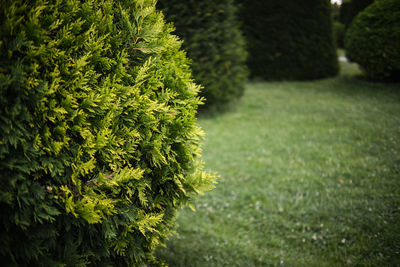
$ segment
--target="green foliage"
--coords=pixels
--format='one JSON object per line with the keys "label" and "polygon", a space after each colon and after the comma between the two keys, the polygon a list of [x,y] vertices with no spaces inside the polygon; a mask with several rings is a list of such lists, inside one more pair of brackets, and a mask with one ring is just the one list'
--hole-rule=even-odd
{"label": "green foliage", "polygon": [[400,1],[396,0],[380,0],[375,2],[358,15],[354,20],[347,32],[345,41],[346,55],[350,60],[359,64],[365,73],[367,77],[373,80],[399,80],[400,74]]}
{"label": "green foliage", "polygon": [[339,48],[343,48],[344,46],[345,29],[345,25],[343,23],[336,21],[334,21],[333,24],[333,29],[334,37],[336,44],[337,47]]}
{"label": "green foliage", "polygon": [[321,78],[336,75],[338,71],[338,65],[332,30],[331,5],[329,0],[314,0],[300,1],[296,0],[286,1],[275,0],[271,1],[241,0],[243,6],[242,11],[243,27],[249,49],[249,58],[248,63],[252,76],[259,76],[265,79],[286,79],[301,80]]}
{"label": "green foliage", "polygon": [[341,6],[340,8],[339,21],[343,23],[344,24],[346,29],[349,27],[353,19],[362,11],[368,6],[374,2],[374,0],[352,0],[348,1],[344,1]]}
{"label": "green foliage", "polygon": [[3,266],[135,266],[154,260],[151,252],[165,241],[172,228],[177,208],[190,203],[192,197],[213,187],[213,176],[203,173],[199,145],[202,133],[196,122],[195,113],[201,100],[197,95],[200,88],[193,83],[185,53],[180,50],[181,43],[171,34],[172,28],[165,24],[161,13],[156,11],[154,0],[30,1],[3,0],[1,4],[0,26],[0,207],[2,212],[0,220],[0,257]]}
{"label": "green foliage", "polygon": [[206,0],[199,1],[191,0],[184,1],[178,0],[159,0],[159,5],[163,10],[168,20],[174,23],[176,30],[176,34],[184,40],[183,47],[187,52],[189,57],[192,61],[192,67],[195,80],[204,87],[199,93],[206,98],[204,109],[221,111],[233,105],[242,95],[244,91],[244,85],[247,80],[247,70],[245,63],[247,54],[244,48],[244,39],[240,30],[236,15],[237,9],[232,0],[224,0],[220,1]]}
{"label": "green foliage", "polygon": [[332,18],[334,21],[338,21],[340,16],[340,11],[341,5],[336,2],[331,4],[331,12]]}

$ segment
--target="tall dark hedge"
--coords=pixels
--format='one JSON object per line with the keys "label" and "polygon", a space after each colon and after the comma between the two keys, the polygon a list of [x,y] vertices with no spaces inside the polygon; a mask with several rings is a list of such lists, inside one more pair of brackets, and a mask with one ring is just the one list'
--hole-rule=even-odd
{"label": "tall dark hedge", "polygon": [[336,75],[338,71],[338,65],[332,29],[331,4],[329,0],[289,0],[285,1],[277,0],[262,1],[256,0],[241,0],[242,8],[243,31],[248,43],[249,55],[248,65],[252,75],[271,80],[301,80],[322,78]]}
{"label": "tall dark hedge", "polygon": [[359,64],[366,75],[369,79],[383,81],[400,81],[400,0],[376,0],[373,4],[368,7],[358,15],[354,19],[347,32],[345,40],[346,55],[350,60]]}
{"label": "tall dark hedge", "polygon": [[183,47],[187,52],[189,57],[192,61],[193,74],[196,81],[203,86],[200,94],[206,98],[204,108],[210,110],[223,110],[233,105],[242,95],[244,91],[244,86],[247,80],[248,73],[245,63],[247,53],[244,44],[244,39],[240,30],[237,18],[237,8],[232,0],[221,0],[217,1],[211,0],[159,0],[158,5],[164,12],[168,21],[173,22],[176,28],[175,33],[184,40]]}
{"label": "tall dark hedge", "polygon": [[345,25],[346,29],[349,27],[353,19],[362,11],[368,6],[374,2],[374,0],[350,0],[348,1],[344,1],[340,7],[340,11],[339,20]]}
{"label": "tall dark hedge", "polygon": [[0,16],[0,266],[141,266],[153,260],[152,251],[166,239],[172,228],[177,208],[188,203],[196,194],[212,187],[213,177],[203,172],[199,161],[201,132],[196,122],[195,113],[200,100],[197,95],[200,88],[193,83],[185,53],[180,50],[180,42],[171,33],[171,27],[165,25],[161,14],[155,10],[155,3],[151,0],[134,0],[44,1],[1,0]]}

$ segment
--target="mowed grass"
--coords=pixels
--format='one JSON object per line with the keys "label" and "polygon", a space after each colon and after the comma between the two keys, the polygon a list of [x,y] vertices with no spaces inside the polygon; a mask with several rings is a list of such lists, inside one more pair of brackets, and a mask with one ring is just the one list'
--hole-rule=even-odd
{"label": "mowed grass", "polygon": [[249,82],[245,95],[235,111],[212,118],[203,118],[199,121],[207,135],[202,151],[207,170],[219,172],[220,178],[216,188],[198,199],[195,204],[196,212],[186,209],[179,212],[177,234],[172,237],[165,248],[158,250],[158,256],[171,266],[400,266],[400,85],[369,82],[360,78],[356,64],[342,63],[342,73],[339,77],[309,82]]}

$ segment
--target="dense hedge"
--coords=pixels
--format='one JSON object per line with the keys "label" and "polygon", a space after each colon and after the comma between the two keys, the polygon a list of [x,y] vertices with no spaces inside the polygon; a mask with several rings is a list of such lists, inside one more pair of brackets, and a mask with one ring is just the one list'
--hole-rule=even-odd
{"label": "dense hedge", "polygon": [[184,40],[183,47],[187,52],[189,57],[192,61],[193,74],[196,81],[204,87],[200,94],[206,98],[205,104],[204,108],[210,110],[222,110],[233,105],[242,95],[244,91],[244,86],[247,80],[248,72],[245,63],[247,54],[244,44],[244,39],[240,30],[237,18],[237,8],[232,0],[222,0],[218,1],[210,0],[203,0],[199,1],[193,0],[159,0],[157,5],[164,10],[167,20],[173,22],[176,28],[176,34]]}
{"label": "dense hedge", "polygon": [[364,71],[367,77],[374,80],[400,80],[400,1],[396,0],[377,0],[358,15],[353,21],[347,32],[345,41],[346,55],[350,60],[358,63]]}
{"label": "dense hedge", "polygon": [[2,0],[0,15],[0,209],[0,259],[3,266],[137,266],[152,260],[152,251],[165,240],[172,227],[177,208],[187,203],[197,193],[212,187],[213,177],[203,172],[199,160],[201,131],[196,123],[195,113],[200,100],[197,96],[199,87],[193,83],[187,60],[176,37],[170,34],[171,28],[165,25],[161,13],[156,11],[152,0],[32,1]]}
{"label": "dense hedge", "polygon": [[308,0],[304,1],[292,0],[287,1],[275,0],[268,1],[250,0],[241,0],[242,8],[243,30],[247,40],[250,55],[249,56],[248,65],[253,76],[258,76],[268,79],[291,79],[300,80],[320,78],[336,75],[338,71],[338,65],[332,29],[331,5],[329,0]]}
{"label": "dense hedge", "polygon": [[344,1],[341,5],[339,18],[340,22],[344,24],[346,29],[348,28],[354,18],[362,11],[368,6],[374,2],[374,0],[347,0],[349,1]]}

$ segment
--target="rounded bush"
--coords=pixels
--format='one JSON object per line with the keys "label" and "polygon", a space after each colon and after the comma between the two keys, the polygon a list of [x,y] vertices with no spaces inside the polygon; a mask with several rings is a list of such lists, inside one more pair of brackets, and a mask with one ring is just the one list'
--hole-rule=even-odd
{"label": "rounded bush", "polygon": [[30,1],[16,0],[5,0],[1,2],[0,29],[0,193],[0,257],[2,266],[138,266],[154,260],[152,252],[158,245],[163,243],[172,229],[177,208],[189,203],[196,194],[212,187],[214,177],[203,172],[199,159],[201,132],[196,122],[195,112],[201,100],[197,95],[199,88],[192,80],[187,59],[176,37],[170,34],[172,28],[165,24],[161,13],[156,11],[153,0]]}
{"label": "rounded bush", "polygon": [[242,10],[243,30],[248,43],[249,55],[248,65],[252,76],[260,77],[269,80],[302,80],[322,78],[336,75],[338,71],[338,64],[332,29],[331,4],[329,0],[308,0],[304,1],[292,0],[288,1],[274,0],[269,1],[249,0],[240,0],[243,6]]}
{"label": "rounded bush", "polygon": [[159,0],[158,5],[164,12],[168,21],[173,22],[176,28],[176,34],[184,40],[183,47],[187,52],[189,57],[192,61],[193,74],[196,81],[203,86],[200,95],[205,97],[205,105],[201,109],[221,111],[233,106],[243,94],[245,84],[247,81],[248,72],[245,63],[247,54],[245,48],[244,39],[240,30],[237,18],[237,9],[232,0],[222,0],[218,1],[208,0],[199,1],[191,0]]}
{"label": "rounded bush", "polygon": [[399,80],[400,74],[400,1],[396,0],[379,0],[372,4],[363,11],[354,19],[347,32],[345,42],[346,55],[350,60],[359,64],[368,78],[375,80]]}

